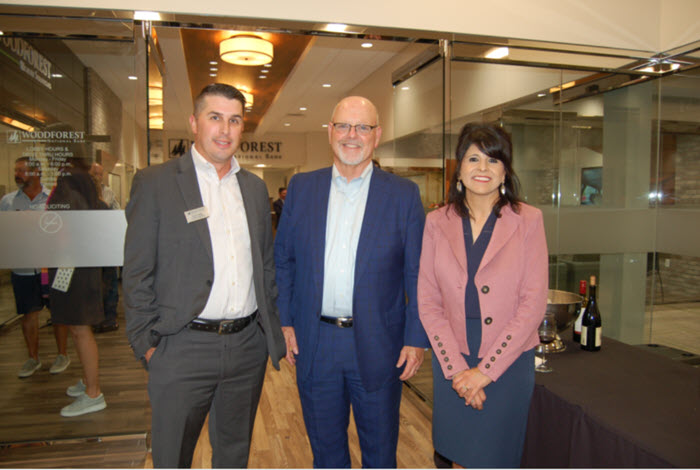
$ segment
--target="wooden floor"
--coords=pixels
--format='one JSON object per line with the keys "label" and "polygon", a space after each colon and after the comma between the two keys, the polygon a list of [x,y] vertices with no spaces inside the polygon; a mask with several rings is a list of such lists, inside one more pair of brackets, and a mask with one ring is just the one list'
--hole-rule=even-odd
{"label": "wooden floor", "polygon": [[[152,464],[147,446],[150,429],[150,409],[146,389],[147,374],[134,359],[124,335],[123,326],[117,331],[96,336],[100,352],[100,372],[102,387],[108,406],[104,411],[73,418],[61,418],[59,410],[72,401],[65,394],[65,389],[80,378],[81,370],[72,342],[69,338],[69,354],[73,362],[65,373],[52,375],[47,372],[55,356],[55,344],[50,326],[40,329],[40,357],[44,367],[31,378],[20,379],[15,375],[27,357],[19,321],[0,328],[0,383],[2,387],[0,404],[0,468],[151,468]],[[293,368],[283,361],[281,372],[268,366],[259,410],[256,420],[249,464],[250,468],[311,468],[312,458],[303,422]],[[401,407],[398,464],[401,468],[433,468],[431,433],[431,408],[408,387],[404,387]],[[211,468],[211,453],[206,425],[195,453],[193,468]],[[361,458],[356,431],[351,421],[350,434],[350,448],[353,467],[361,467]],[[49,315],[43,312],[42,323]]]}

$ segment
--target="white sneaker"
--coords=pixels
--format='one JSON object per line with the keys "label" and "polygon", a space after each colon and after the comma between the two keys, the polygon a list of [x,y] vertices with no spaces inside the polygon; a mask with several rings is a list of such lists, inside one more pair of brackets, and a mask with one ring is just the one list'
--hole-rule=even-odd
{"label": "white sneaker", "polygon": [[65,355],[59,354],[56,358],[53,364],[49,370],[51,374],[57,374],[65,371],[71,362],[69,357]]}
{"label": "white sneaker", "polygon": [[84,394],[85,390],[86,390],[86,386],[82,380],[81,378],[76,384],[68,387],[66,391],[66,394],[70,397],[76,398]]}
{"label": "white sneaker", "polygon": [[102,393],[98,396],[94,398],[90,398],[87,394],[83,393],[72,403],[62,408],[60,414],[64,417],[72,417],[99,411],[106,408],[106,402]]}
{"label": "white sneaker", "polygon": [[18,373],[18,377],[25,378],[29,377],[42,367],[42,363],[30,357],[23,365]]}

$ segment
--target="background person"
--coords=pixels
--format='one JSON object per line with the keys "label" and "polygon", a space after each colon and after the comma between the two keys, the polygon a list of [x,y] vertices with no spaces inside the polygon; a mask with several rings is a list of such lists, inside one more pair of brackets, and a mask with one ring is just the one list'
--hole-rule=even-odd
{"label": "background person", "polygon": [[241,468],[247,466],[251,435],[269,354],[275,368],[284,353],[284,343],[277,310],[270,210],[267,188],[261,179],[240,167],[234,155],[239,146],[244,127],[245,98],[237,88],[218,83],[206,86],[195,100],[190,123],[196,141],[186,155],[140,171],[134,177],[130,201],[126,208],[127,226],[123,283],[128,337],[136,357],[148,361],[148,389],[152,410],[152,445],[154,467],[189,467],[201,429],[208,412],[213,467]]}
{"label": "background person", "polygon": [[424,235],[418,286],[419,313],[433,349],[434,406],[433,411],[433,441],[436,452],[464,467],[519,467],[525,435],[529,405],[534,385],[534,348],[539,342],[537,329],[545,313],[548,283],[548,257],[542,215],[539,210],[521,202],[518,197],[518,180],[512,168],[512,147],[510,136],[499,127],[468,123],[461,131],[456,150],[457,166],[451,182],[447,205],[428,214]]}
{"label": "background person", "polygon": [[[69,268],[70,274],[67,288],[58,288],[54,283],[59,271],[55,268],[49,269],[49,292],[52,324],[67,325],[76,348],[83,370],[83,379],[67,389],[66,394],[76,399],[60,411],[63,417],[72,417],[103,410],[107,405],[101,390],[99,378],[99,360],[98,347],[93,334],[92,325],[99,322],[104,316],[102,300],[101,269],[92,267]],[[89,163],[81,156],[86,152],[81,144],[67,144],[72,156],[57,164],[59,168],[57,183],[47,203],[47,208],[51,210],[100,210],[96,186],[88,173]]]}
{"label": "background person", "polygon": [[[18,377],[23,378],[29,377],[43,366],[39,358],[39,313],[47,302],[42,295],[41,276],[41,270],[32,268],[13,269],[11,276],[17,314],[22,316],[22,330],[29,356],[18,373]],[[49,194],[41,183],[41,162],[33,157],[24,156],[17,159],[15,163],[14,175],[18,190],[4,196],[0,202],[0,210],[4,211],[45,210]],[[56,358],[50,369],[50,373],[55,374],[62,372],[69,366],[70,360],[67,354],[67,340],[68,330],[66,326],[53,324],[53,329],[58,351]]]}
{"label": "background person", "polygon": [[297,366],[297,381],[305,423],[314,458],[313,467],[350,467],[347,431],[351,406],[357,426],[364,467],[395,467],[402,383],[414,375],[423,361],[424,349],[428,344],[417,314],[416,287],[424,215],[418,188],[413,182],[373,167],[371,158],[381,136],[376,107],[363,97],[347,97],[337,104],[328,127],[329,140],[334,156],[332,167],[292,177],[275,245],[279,306],[287,348],[287,360]]}
{"label": "background person", "polygon": [[280,187],[278,190],[278,199],[273,202],[273,209],[276,215],[275,222],[275,228],[277,228],[281,219],[284,203],[287,193],[287,187]]}
{"label": "background person", "polygon": [[[114,266],[101,267],[103,302],[104,318],[100,322],[93,326],[93,333],[103,333],[117,330],[119,326],[117,319],[117,309],[119,297],[118,284],[118,268]],[[107,209],[114,209],[118,210],[120,207],[111,189],[103,183],[103,166],[95,161],[91,166],[89,173],[96,185],[100,208]]]}

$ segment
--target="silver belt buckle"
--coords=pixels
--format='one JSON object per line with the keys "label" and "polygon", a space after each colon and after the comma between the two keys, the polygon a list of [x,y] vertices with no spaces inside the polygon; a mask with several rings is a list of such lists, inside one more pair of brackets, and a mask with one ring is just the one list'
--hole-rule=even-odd
{"label": "silver belt buckle", "polygon": [[341,328],[347,328],[351,326],[351,324],[347,324],[352,322],[352,317],[337,317],[335,321],[336,326],[337,326]]}
{"label": "silver belt buckle", "polygon": [[220,334],[224,334],[223,331],[226,326],[231,325],[233,324],[235,320],[223,320],[219,323],[219,327],[217,333]]}

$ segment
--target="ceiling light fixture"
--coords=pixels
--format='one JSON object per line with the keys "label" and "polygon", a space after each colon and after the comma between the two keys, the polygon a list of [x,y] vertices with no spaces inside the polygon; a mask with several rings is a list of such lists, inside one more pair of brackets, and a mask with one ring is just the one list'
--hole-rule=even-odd
{"label": "ceiling light fixture", "polygon": [[257,66],[270,63],[273,58],[273,47],[272,43],[257,36],[249,35],[238,35],[221,41],[219,48],[220,57],[224,61],[235,65],[252,66]]}
{"label": "ceiling light fixture", "polygon": [[0,122],[4,123],[8,125],[24,131],[32,132],[36,129],[32,126],[20,121],[16,120],[4,115],[0,115]]}
{"label": "ceiling light fixture", "polygon": [[322,85],[324,88],[330,88],[331,86],[332,85],[327,83]]}
{"label": "ceiling light fixture", "polygon": [[361,47],[366,48],[372,48],[373,46],[373,44],[369,42],[365,42],[367,43],[363,43],[362,42]]}
{"label": "ceiling light fixture", "polygon": [[216,61],[209,61],[209,64],[212,65],[216,65],[219,63]]}
{"label": "ceiling light fixture", "polygon": [[509,51],[508,47],[500,47],[496,48],[491,48],[485,56],[485,57],[491,59],[501,59],[508,56],[509,55]]}
{"label": "ceiling light fixture", "polygon": [[128,78],[130,80],[138,80],[138,77],[134,75],[129,75]]}
{"label": "ceiling light fixture", "polygon": [[291,124],[289,123],[284,123],[284,126],[287,127],[291,126]]}
{"label": "ceiling light fixture", "polygon": [[273,66],[272,65],[268,63],[269,64],[264,64],[264,67],[268,68]]}

